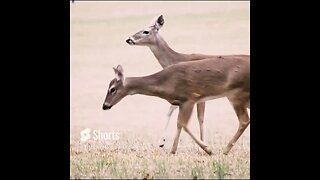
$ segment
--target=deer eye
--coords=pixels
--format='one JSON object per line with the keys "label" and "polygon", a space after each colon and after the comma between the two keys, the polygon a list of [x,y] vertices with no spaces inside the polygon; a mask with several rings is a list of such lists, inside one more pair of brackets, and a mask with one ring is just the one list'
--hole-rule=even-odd
{"label": "deer eye", "polygon": [[149,31],[143,31],[143,34],[149,34]]}
{"label": "deer eye", "polygon": [[111,88],[110,91],[112,93],[113,93],[117,90],[115,88]]}

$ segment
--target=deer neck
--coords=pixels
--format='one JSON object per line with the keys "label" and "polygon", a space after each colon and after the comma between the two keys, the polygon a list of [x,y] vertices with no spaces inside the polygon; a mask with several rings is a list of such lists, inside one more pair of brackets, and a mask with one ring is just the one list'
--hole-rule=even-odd
{"label": "deer neck", "polygon": [[150,76],[145,76],[147,77],[130,77],[126,78],[125,82],[125,86],[127,90],[127,94],[129,95],[140,94],[150,96],[154,96],[163,97],[163,96],[165,93],[161,87],[157,79],[155,79]]}
{"label": "deer neck", "polygon": [[150,46],[149,47],[153,53],[154,55],[158,60],[161,66],[164,68],[170,65],[175,64],[179,62],[183,61],[184,57],[183,54],[176,52],[169,47],[169,46],[163,38],[158,34],[157,33],[156,43]]}

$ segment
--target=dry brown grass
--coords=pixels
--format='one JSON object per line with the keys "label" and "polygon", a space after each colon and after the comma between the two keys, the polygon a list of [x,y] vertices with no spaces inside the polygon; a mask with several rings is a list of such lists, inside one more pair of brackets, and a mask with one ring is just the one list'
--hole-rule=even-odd
{"label": "dry brown grass", "polygon": [[156,140],[141,134],[124,133],[124,136],[134,135],[131,137],[122,137],[122,140],[105,143],[88,142],[84,143],[80,142],[73,142],[70,148],[71,158],[71,163],[70,165],[72,178],[136,178],[140,179],[148,177],[157,179],[162,178],[216,178],[220,179],[225,178],[249,178],[249,144],[240,142],[228,156],[223,155],[220,148],[226,144],[226,141],[217,141],[222,138],[217,136],[212,136],[214,142],[209,144],[214,145],[214,155],[208,156],[205,152],[198,148],[196,144],[188,140],[180,142],[177,154],[173,155],[169,153],[170,145],[163,149],[158,147],[157,144],[151,144]]}

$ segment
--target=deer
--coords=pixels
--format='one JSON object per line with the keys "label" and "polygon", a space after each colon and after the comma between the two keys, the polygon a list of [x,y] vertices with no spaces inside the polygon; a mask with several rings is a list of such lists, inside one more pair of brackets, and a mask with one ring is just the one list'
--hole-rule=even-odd
{"label": "deer", "polygon": [[212,156],[212,152],[206,143],[194,135],[187,126],[195,104],[222,97],[226,97],[232,105],[239,121],[238,130],[222,152],[227,155],[236,142],[243,133],[250,123],[247,108],[250,108],[250,61],[249,57],[237,57],[228,56],[224,57],[216,57],[195,61],[181,62],[167,67],[156,73],[147,76],[137,77],[125,77],[123,69],[121,65],[113,68],[116,77],[110,81],[106,96],[102,108],[104,110],[110,109],[128,95],[133,95],[138,94],[158,97],[167,101],[172,105],[180,107],[177,122],[177,128],[172,147],[170,153],[175,154],[178,146],[179,139],[182,129],[208,154]]}
{"label": "deer", "polygon": [[[167,43],[162,37],[159,33],[159,29],[160,30],[164,24],[164,20],[163,15],[155,17],[150,23],[141,30],[129,37],[126,41],[129,45],[136,46],[147,46],[152,52],[162,67],[163,68],[167,67],[173,64],[188,61],[194,61],[208,58],[227,57],[225,56],[217,55],[191,54],[187,54],[179,53],[171,49]],[[204,142],[204,126],[203,128],[204,120],[205,106],[205,102],[198,102],[197,105],[197,116],[199,124],[200,132],[200,139]],[[164,129],[162,134],[164,134],[160,140],[160,147],[163,147],[166,140],[168,125],[170,121],[171,116],[173,111],[179,106],[171,105],[167,114],[167,121]],[[226,55],[229,57],[234,57],[247,58],[247,55]]]}

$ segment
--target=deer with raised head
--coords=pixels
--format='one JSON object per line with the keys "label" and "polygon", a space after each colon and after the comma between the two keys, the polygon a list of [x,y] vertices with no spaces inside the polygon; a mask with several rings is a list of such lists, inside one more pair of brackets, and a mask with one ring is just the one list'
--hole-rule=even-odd
{"label": "deer with raised head", "polygon": [[[164,25],[164,20],[163,15],[155,17],[151,22],[151,23],[141,30],[127,39],[126,42],[131,45],[148,46],[152,52],[159,62],[162,67],[164,68],[173,64],[186,61],[190,61],[201,60],[208,58],[226,57],[231,58],[235,57],[240,58],[248,58],[247,55],[215,55],[193,54],[185,54],[179,53],[171,49],[166,42],[159,33],[160,28]],[[200,129],[200,139],[204,142],[204,128],[203,128],[205,108],[205,102],[198,102],[197,105],[197,115],[199,123]],[[160,147],[163,147],[165,142],[167,132],[167,128],[170,120],[170,118],[173,112],[178,106],[172,105],[169,110],[167,117],[166,125],[164,131],[164,136],[161,140]]]}
{"label": "deer with raised head", "polygon": [[211,156],[212,152],[204,142],[193,135],[187,126],[193,109],[194,105],[201,102],[222,97],[227,97],[230,102],[233,106],[239,121],[239,128],[222,153],[227,154],[247,127],[250,121],[247,110],[250,106],[250,62],[249,57],[244,58],[236,57],[216,57],[197,61],[183,62],[169,66],[154,74],[142,77],[129,77],[125,78],[123,68],[119,65],[114,69],[116,77],[110,82],[106,97],[102,108],[105,110],[109,109],[116,104],[127,95],[141,94],[151,96],[155,96],[166,100],[171,104],[179,107],[179,111],[177,123],[177,129],[173,145],[171,151],[173,154],[176,152],[180,135],[183,128],[201,148]]}

